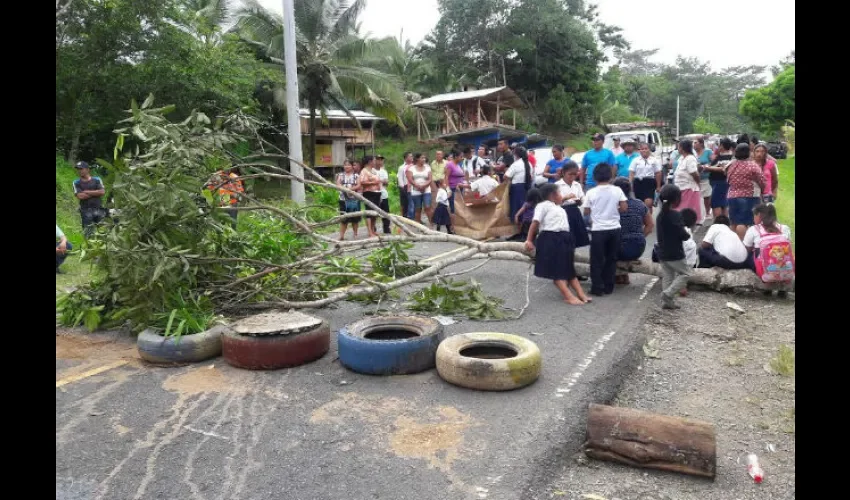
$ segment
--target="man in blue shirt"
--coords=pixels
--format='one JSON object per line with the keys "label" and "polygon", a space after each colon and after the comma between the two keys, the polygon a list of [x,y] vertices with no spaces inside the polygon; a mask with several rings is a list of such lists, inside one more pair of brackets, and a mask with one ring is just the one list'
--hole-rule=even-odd
{"label": "man in blue shirt", "polygon": [[585,153],[582,159],[581,170],[580,169],[581,182],[585,187],[586,190],[596,186],[596,182],[593,179],[593,170],[599,164],[605,164],[611,167],[615,166],[615,157],[611,151],[602,147],[604,140],[604,135],[597,133],[592,138],[593,144],[593,148]]}
{"label": "man in blue shirt", "polygon": [[635,141],[632,139],[628,139],[622,144],[624,152],[619,154],[616,158],[616,166],[617,170],[614,177],[629,177],[629,168],[633,160],[641,155],[635,151]]}

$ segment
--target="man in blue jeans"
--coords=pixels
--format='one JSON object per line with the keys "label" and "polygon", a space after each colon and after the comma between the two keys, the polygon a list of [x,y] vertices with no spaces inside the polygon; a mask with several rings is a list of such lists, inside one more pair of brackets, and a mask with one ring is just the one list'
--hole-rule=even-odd
{"label": "man in blue jeans", "polygon": [[57,274],[61,273],[60,266],[65,260],[67,256],[67,252],[73,249],[71,243],[67,241],[66,237],[60,228],[56,224],[56,272]]}

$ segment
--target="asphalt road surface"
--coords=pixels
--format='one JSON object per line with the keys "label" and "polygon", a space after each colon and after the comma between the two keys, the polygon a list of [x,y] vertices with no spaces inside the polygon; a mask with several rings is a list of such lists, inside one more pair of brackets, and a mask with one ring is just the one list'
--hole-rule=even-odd
{"label": "asphalt road surface", "polygon": [[[535,384],[517,391],[497,393],[468,390],[443,382],[434,369],[417,375],[382,377],[359,375],[341,367],[336,354],[336,330],[362,317],[364,306],[348,303],[313,313],[329,321],[333,332],[331,352],[316,362],[292,369],[258,372],[234,369],[219,358],[195,365],[172,368],[147,366],[135,358],[133,340],[116,334],[57,336],[56,449],[56,499],[162,499],[409,500],[476,499],[509,500],[528,498],[541,491],[583,441],[585,412],[589,402],[608,402],[635,363],[642,340],[638,336],[645,311],[657,298],[656,278],[632,274],[632,283],[583,307],[564,305],[551,282],[530,276],[528,288],[530,305],[521,320],[497,322],[461,321],[446,328],[449,335],[477,331],[496,331],[521,335],[535,341],[543,353],[542,375]],[[527,263],[493,261],[467,276],[479,281],[486,292],[506,299],[506,307],[520,309],[526,301]],[[446,244],[420,244],[414,253],[433,256],[455,248]],[[447,269],[453,271],[473,266],[467,262]]]}

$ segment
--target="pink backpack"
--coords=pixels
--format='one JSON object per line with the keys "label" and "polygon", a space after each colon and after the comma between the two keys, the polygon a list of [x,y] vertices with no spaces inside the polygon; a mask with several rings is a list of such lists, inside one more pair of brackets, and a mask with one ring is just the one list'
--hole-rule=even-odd
{"label": "pink backpack", "polygon": [[759,255],[755,261],[756,272],[764,283],[790,282],[795,277],[795,262],[791,242],[782,232],[776,233],[767,233],[761,225],[754,226],[760,235],[759,248]]}

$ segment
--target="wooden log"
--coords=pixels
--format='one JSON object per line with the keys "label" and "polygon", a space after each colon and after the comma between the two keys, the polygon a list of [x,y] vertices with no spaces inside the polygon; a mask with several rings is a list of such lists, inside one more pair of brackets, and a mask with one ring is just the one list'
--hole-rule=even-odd
{"label": "wooden log", "polygon": [[[728,270],[716,267],[714,268],[694,268],[688,283],[688,287],[700,288],[723,292],[749,292],[775,290],[795,291],[795,280],[788,284],[766,284],[753,272],[749,270]],[[621,261],[617,263],[617,269],[631,273],[645,274],[663,277],[661,265],[653,262],[649,259],[643,259],[636,261]],[[574,259],[577,264],[589,264],[589,257],[584,255],[576,254]],[[576,266],[578,271],[580,266]]]}
{"label": "wooden log", "polygon": [[654,414],[649,412],[628,408],[590,404],[587,421],[587,440],[584,446],[585,454],[591,458],[617,462],[637,467],[657,469],[711,478],[716,476],[716,443],[714,426],[709,423],[690,419]]}

